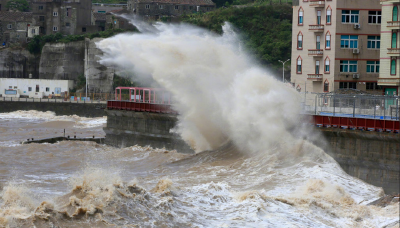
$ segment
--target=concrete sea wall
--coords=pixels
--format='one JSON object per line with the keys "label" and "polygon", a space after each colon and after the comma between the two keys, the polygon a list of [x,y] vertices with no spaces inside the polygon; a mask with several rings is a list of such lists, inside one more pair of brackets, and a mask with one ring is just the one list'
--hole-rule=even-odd
{"label": "concrete sea wall", "polygon": [[11,112],[21,110],[27,111],[31,110],[44,111],[42,112],[49,111],[55,112],[56,115],[76,115],[84,117],[100,117],[105,116],[104,110],[106,107],[106,103],[84,103],[86,104],[78,103],[72,103],[64,102],[66,103],[61,103],[33,102],[27,102],[21,101],[17,102],[7,101],[0,101],[0,113]]}
{"label": "concrete sea wall", "polygon": [[28,78],[31,73],[33,78],[39,78],[39,58],[31,54],[26,49],[15,50],[8,48],[0,49],[0,78]]}
{"label": "concrete sea wall", "polygon": [[149,145],[155,148],[165,148],[171,150],[175,149],[179,152],[186,153],[193,153],[193,150],[181,139],[179,135],[169,132],[175,125],[177,121],[176,115],[162,114],[141,112],[110,110],[104,110],[107,114],[107,125],[104,129],[106,136],[105,142],[106,144],[118,147],[126,147],[136,145],[145,146]]}
{"label": "concrete sea wall", "polygon": [[324,146],[326,151],[338,162],[345,172],[362,180],[373,185],[383,187],[386,193],[400,193],[400,134],[389,133],[385,132],[373,132],[354,130],[350,130],[334,128],[318,128],[324,135],[328,143]]}

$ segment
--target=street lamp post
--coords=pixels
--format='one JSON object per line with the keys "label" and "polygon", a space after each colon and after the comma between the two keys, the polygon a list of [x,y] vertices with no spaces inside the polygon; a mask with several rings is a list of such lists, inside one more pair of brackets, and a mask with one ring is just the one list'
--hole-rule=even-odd
{"label": "street lamp post", "polygon": [[288,60],[284,61],[284,62],[280,60],[277,60],[283,64],[283,80],[282,80],[284,83],[284,66],[286,62],[290,60],[289,58]]}

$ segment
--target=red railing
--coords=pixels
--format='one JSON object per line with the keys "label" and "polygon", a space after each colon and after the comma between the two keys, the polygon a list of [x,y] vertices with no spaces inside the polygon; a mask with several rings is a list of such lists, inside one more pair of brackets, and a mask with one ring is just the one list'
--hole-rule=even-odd
{"label": "red railing", "polygon": [[397,120],[372,119],[361,118],[345,117],[323,116],[316,115],[312,115],[312,121],[314,125],[322,127],[345,128],[349,129],[353,129],[371,131],[381,131],[386,132],[399,133],[400,129],[400,122]]}
{"label": "red railing", "polygon": [[119,110],[135,111],[140,112],[144,112],[163,113],[172,114],[176,114],[178,113],[174,110],[173,110],[170,104],[161,104],[147,103],[133,102],[125,101],[121,101],[109,100],[111,101],[107,101],[107,109],[112,110],[112,109]]}

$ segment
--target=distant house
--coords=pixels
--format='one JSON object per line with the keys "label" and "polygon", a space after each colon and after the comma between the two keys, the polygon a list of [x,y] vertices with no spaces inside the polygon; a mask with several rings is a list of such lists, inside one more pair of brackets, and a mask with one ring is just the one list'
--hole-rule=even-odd
{"label": "distant house", "polygon": [[69,93],[69,92],[73,87],[74,84],[72,80],[58,80],[36,79],[27,79],[5,78],[0,78],[0,95],[3,97],[17,97],[42,98],[47,97],[50,95],[53,97],[64,97],[64,95]]}
{"label": "distant house", "polygon": [[36,22],[41,34],[46,35],[60,32],[66,35],[83,34],[89,32],[93,32],[98,31],[96,27],[91,24],[92,15],[92,4],[90,0],[69,0],[65,1],[55,0],[32,0],[30,3],[30,11],[32,11]]}
{"label": "distant house", "polygon": [[106,26],[106,13],[101,13],[93,12],[92,15],[92,25],[98,26],[97,27],[99,32],[100,31],[104,31]]}
{"label": "distant house", "polygon": [[127,8],[131,11],[136,15],[152,20],[156,20],[162,17],[177,17],[185,14],[189,14],[199,12],[206,12],[210,11],[215,10],[216,6],[211,0],[128,0],[128,4]]}
{"label": "distant house", "polygon": [[[1,43],[5,42],[7,43],[26,42],[28,35],[28,28],[36,23],[35,22],[32,12],[20,12],[0,11],[0,39]],[[32,33],[32,30],[29,31]]]}

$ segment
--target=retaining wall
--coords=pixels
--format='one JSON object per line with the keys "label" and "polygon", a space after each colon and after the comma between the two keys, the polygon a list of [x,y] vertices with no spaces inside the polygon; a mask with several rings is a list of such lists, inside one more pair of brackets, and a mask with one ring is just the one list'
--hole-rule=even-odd
{"label": "retaining wall", "polygon": [[0,113],[12,112],[14,111],[23,110],[27,111],[31,110],[44,111],[42,112],[49,111],[55,112],[56,115],[76,115],[84,117],[100,117],[105,116],[104,110],[106,107],[106,103],[88,103],[84,104],[80,103],[62,103],[32,102],[28,102],[20,101],[16,102],[8,101],[0,101]]}

